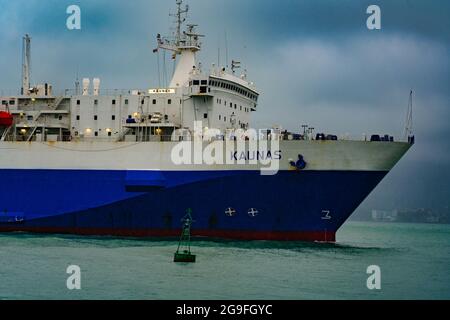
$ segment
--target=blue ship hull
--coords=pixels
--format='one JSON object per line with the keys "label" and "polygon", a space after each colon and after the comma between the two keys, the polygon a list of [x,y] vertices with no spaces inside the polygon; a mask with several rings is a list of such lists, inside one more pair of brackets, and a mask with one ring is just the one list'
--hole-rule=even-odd
{"label": "blue ship hull", "polygon": [[282,171],[274,176],[262,176],[259,171],[124,171],[70,170],[0,170],[0,179],[4,182],[0,188],[0,232],[17,231],[95,235],[158,237],[179,236],[182,218],[189,207],[193,211],[193,236],[249,240],[284,240],[335,241],[335,233],[388,172],[380,171]]}

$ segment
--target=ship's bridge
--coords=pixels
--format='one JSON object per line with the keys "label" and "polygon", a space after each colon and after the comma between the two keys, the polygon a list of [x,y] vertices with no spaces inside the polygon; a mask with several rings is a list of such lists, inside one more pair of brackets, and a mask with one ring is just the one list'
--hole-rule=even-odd
{"label": "ship's bridge", "polygon": [[248,101],[251,105],[252,111],[256,111],[257,103],[258,103],[259,93],[255,89],[251,88],[249,84],[244,80],[229,74],[224,73],[224,76],[216,76],[212,75],[210,76],[209,85],[212,88],[216,90],[225,91],[229,93],[235,94]]}
{"label": "ship's bridge", "polygon": [[195,73],[191,77],[188,83],[189,93],[190,96],[195,96],[214,97],[214,93],[212,90],[224,92],[238,96],[246,100],[252,106],[251,111],[256,111],[256,107],[258,102],[259,94],[256,90],[255,86],[251,83],[246,81],[243,77],[240,78],[225,72],[218,74],[215,72],[208,76],[205,74],[199,73]]}

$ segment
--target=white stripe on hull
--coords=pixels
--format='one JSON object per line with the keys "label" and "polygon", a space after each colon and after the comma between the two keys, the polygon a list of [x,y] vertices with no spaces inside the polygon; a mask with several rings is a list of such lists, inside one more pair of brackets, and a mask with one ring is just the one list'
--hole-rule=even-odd
{"label": "white stripe on hull", "polygon": [[[0,169],[72,169],[95,170],[199,170],[259,170],[263,165],[240,165],[236,164],[214,165],[177,165],[172,162],[171,157],[172,150],[177,143],[173,142],[114,143],[110,142],[61,142],[57,143],[19,142],[0,142]],[[408,143],[394,142],[332,141],[331,141],[281,141],[278,150],[281,150],[282,157],[279,170],[287,170],[292,169],[289,163],[290,160],[297,160],[299,154],[303,155],[307,165],[306,170],[330,170],[371,171],[389,171],[411,147]],[[228,150],[232,150],[233,142],[227,142]],[[232,153],[227,151],[226,157],[231,159]]]}

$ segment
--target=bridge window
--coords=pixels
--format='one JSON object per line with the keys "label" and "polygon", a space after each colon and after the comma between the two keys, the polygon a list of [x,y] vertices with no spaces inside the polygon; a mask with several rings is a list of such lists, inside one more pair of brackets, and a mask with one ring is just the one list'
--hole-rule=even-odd
{"label": "bridge window", "polygon": [[207,80],[201,80],[201,85],[207,85],[208,84]]}
{"label": "bridge window", "polygon": [[199,85],[200,84],[199,80],[194,80],[193,83],[194,87],[196,85]]}

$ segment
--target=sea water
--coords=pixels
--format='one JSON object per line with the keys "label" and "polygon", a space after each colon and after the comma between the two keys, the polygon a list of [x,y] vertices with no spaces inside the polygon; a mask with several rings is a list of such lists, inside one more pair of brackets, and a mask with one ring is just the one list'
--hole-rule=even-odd
{"label": "sea water", "polygon": [[[177,241],[158,241],[154,240],[22,234],[0,234],[0,299],[200,299],[450,299],[450,225],[347,222],[338,233],[336,244],[294,242],[290,243],[259,241],[246,242],[228,241],[217,242],[207,241],[196,241],[192,243],[192,252],[198,256],[196,264],[179,264],[172,262],[177,246]],[[81,290],[68,290],[67,283],[69,266],[79,266]],[[374,265],[380,268],[380,289],[368,290],[367,279],[372,275],[367,273],[367,268]]]}

